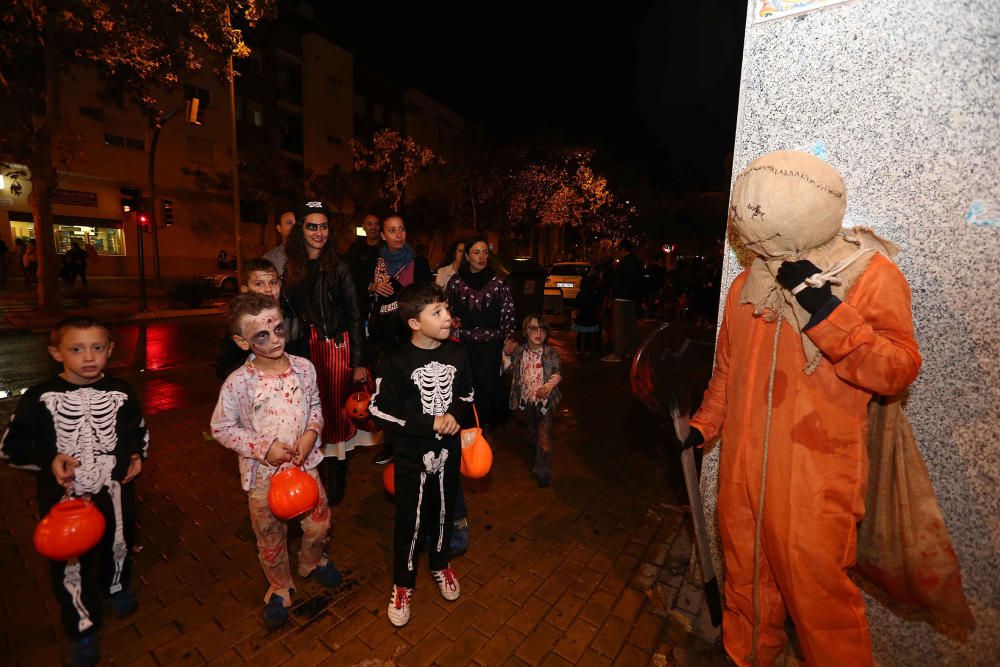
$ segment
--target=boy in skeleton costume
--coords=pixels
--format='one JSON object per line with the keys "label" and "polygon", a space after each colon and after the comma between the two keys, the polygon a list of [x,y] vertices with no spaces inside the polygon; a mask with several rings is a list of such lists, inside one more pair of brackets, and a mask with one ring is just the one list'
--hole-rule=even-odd
{"label": "boy in skeleton costume", "polygon": [[[135,493],[131,481],[140,473],[148,448],[148,434],[135,393],[125,381],[104,375],[103,370],[114,346],[107,328],[91,318],[73,317],[58,323],[51,334],[49,352],[65,368],[60,375],[29,389],[21,399],[0,446],[0,455],[14,466],[38,471],[38,511],[44,516],[66,494],[80,496],[89,495],[106,520],[106,532],[96,548],[79,559],[66,562],[51,562],[52,581],[65,630],[72,641],[71,663],[77,665],[97,664],[100,657],[97,632],[102,620],[102,595],[110,597],[113,612],[120,617],[133,613],[139,604],[129,589],[131,561],[128,557],[133,537]],[[99,566],[94,563],[95,550],[98,554]]]}
{"label": "boy in skeleton costume", "polygon": [[792,616],[808,665],[872,665],[871,645],[863,599],[846,571],[855,562],[856,524],[863,516],[867,468],[866,440],[868,404],[873,395],[895,396],[914,380],[922,362],[914,338],[908,283],[891,259],[896,247],[864,228],[841,228],[847,195],[841,178],[830,165],[809,154],[783,151],[757,157],[735,179],[731,201],[731,221],[744,250],[753,252],[752,262],[730,288],[719,333],[714,373],[685,445],[699,445],[722,435],[717,511],[726,567],[723,641],[729,656],[739,665],[771,665],[785,652],[785,613]]}
{"label": "boy in skeleton costume", "polygon": [[399,298],[399,312],[411,331],[411,340],[385,355],[379,365],[375,391],[370,404],[371,413],[387,431],[395,434],[395,501],[396,507],[393,554],[393,590],[388,609],[389,620],[396,626],[403,626],[409,621],[411,600],[416,578],[415,558],[420,534],[427,535],[429,567],[442,595],[448,601],[458,599],[460,592],[458,580],[449,566],[453,511],[459,472],[461,449],[458,435],[461,423],[468,418],[473,399],[472,374],[464,348],[449,339],[451,323],[445,292],[434,283],[420,283],[404,289]]}

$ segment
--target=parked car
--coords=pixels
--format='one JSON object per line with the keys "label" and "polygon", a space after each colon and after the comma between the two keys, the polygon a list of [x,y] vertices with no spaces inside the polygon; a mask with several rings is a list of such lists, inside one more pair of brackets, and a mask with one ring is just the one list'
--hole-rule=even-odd
{"label": "parked car", "polygon": [[585,262],[560,262],[553,265],[549,270],[545,286],[546,290],[561,290],[564,300],[570,302],[575,301],[580,289],[583,277],[589,273],[592,264]]}
{"label": "parked car", "polygon": [[235,295],[239,287],[239,282],[236,270],[222,270],[215,273],[197,276],[197,280],[208,284],[213,290],[228,295]]}

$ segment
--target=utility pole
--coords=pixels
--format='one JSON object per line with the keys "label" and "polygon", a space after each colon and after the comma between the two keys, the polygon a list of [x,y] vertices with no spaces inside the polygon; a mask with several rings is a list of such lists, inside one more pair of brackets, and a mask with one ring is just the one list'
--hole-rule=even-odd
{"label": "utility pole", "polygon": [[158,241],[158,223],[156,210],[158,205],[157,196],[157,189],[155,177],[155,163],[156,151],[161,130],[166,123],[181,110],[185,108],[185,105],[180,105],[165,115],[156,122],[153,128],[149,160],[148,169],[148,177],[150,189],[150,195],[152,202],[148,214],[150,222],[153,244],[154,274],[157,287],[159,287],[161,279],[159,246]]}
{"label": "utility pole", "polygon": [[[235,101],[235,73],[233,56],[230,54],[228,66],[229,82],[229,95],[231,119],[232,182],[233,192],[233,209],[235,242],[236,246],[237,272],[241,271],[243,263],[242,249],[241,221],[239,179],[239,156],[237,140],[237,131]],[[227,7],[226,22],[230,24],[230,14]]]}

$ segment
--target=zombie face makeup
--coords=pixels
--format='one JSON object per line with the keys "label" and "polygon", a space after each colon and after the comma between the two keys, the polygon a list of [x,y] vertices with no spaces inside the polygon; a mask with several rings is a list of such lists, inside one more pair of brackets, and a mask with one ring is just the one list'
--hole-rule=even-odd
{"label": "zombie face makeup", "polygon": [[530,346],[535,349],[543,345],[547,338],[548,332],[548,326],[541,323],[536,319],[532,319],[525,328],[525,332],[527,340]]}
{"label": "zombie face makeup", "polygon": [[284,323],[279,309],[264,309],[257,315],[245,315],[241,322],[242,336],[233,336],[234,340],[240,348],[251,352],[257,357],[273,360],[279,359],[284,355],[285,347],[285,336]]}

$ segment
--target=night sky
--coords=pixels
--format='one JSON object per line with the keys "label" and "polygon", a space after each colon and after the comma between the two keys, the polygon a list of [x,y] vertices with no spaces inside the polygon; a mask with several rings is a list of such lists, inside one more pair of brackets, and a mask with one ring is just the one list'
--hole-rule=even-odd
{"label": "night sky", "polygon": [[489,135],[500,142],[556,132],[569,141],[590,144],[636,171],[645,173],[656,187],[668,190],[729,188],[725,157],[733,149],[742,51],[744,7],[740,3],[705,0],[694,4],[673,1],[609,3],[583,13],[575,3],[557,9],[537,0],[533,3],[504,3],[495,15],[485,16],[480,5],[473,14],[466,5],[447,9],[418,2],[390,8],[374,3],[339,4],[316,12],[332,27],[333,35],[360,63],[400,85],[419,88],[473,121],[481,122]]}

